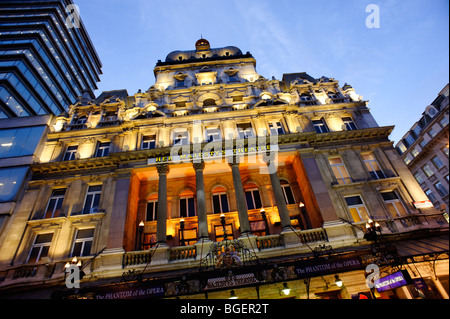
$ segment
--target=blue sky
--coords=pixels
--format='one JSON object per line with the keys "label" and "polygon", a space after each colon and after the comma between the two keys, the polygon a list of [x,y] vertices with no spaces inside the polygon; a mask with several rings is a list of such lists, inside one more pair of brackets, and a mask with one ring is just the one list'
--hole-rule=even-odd
{"label": "blue sky", "polygon": [[[134,0],[73,0],[79,6],[82,19],[103,63],[103,73],[96,96],[105,90],[126,89],[131,96],[140,89],[147,90],[155,81],[153,70],[158,60],[164,60],[172,50],[192,50],[201,35],[210,42],[212,47],[237,46],[244,52],[250,51],[257,61],[257,72],[268,79],[273,76],[281,80],[284,73],[306,72],[317,79],[323,75],[339,80],[341,85],[348,83],[368,101],[372,113],[380,126],[396,125],[390,140],[397,142],[414,123],[419,120],[426,106],[434,100],[441,89],[449,82],[449,0],[317,0],[313,1],[293,0]],[[368,4],[376,4],[380,9],[380,28],[366,28],[366,18],[370,15],[365,11]]]}

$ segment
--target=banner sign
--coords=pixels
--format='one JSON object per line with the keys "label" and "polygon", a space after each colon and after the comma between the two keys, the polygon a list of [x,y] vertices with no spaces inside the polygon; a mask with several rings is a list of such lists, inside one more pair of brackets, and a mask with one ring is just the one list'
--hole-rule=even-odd
{"label": "banner sign", "polygon": [[403,286],[407,285],[413,282],[408,272],[404,270],[401,271],[397,272],[382,278],[375,280],[374,285],[378,292],[382,292]]}
{"label": "banner sign", "polygon": [[336,273],[344,271],[348,271],[357,269],[361,269],[362,265],[358,258],[349,258],[351,259],[331,260],[311,260],[305,261],[298,263],[295,267],[295,271],[298,277],[313,277],[327,274]]}
{"label": "banner sign", "polygon": [[139,287],[131,287],[128,285],[120,285],[116,286],[112,286],[109,290],[105,291],[96,292],[95,299],[107,299],[111,300],[118,299],[138,299],[142,298],[163,297],[165,292],[163,285],[159,285],[144,287],[143,286]]}

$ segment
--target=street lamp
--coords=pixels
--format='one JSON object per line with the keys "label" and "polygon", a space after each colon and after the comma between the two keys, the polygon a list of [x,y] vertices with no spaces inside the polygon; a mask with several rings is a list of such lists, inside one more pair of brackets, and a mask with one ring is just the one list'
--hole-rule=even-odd
{"label": "street lamp", "polygon": [[333,277],[335,277],[335,283],[338,287],[342,287],[343,283],[342,278],[341,280],[337,274]]}
{"label": "street lamp", "polygon": [[382,234],[381,233],[381,227],[379,223],[377,222],[375,222],[371,219],[369,219],[366,224],[365,226],[366,230],[364,237],[367,240],[372,240],[376,242],[377,242],[378,238],[378,233]]}
{"label": "street lamp", "polygon": [[223,212],[220,216],[221,222],[221,224],[223,228],[224,237],[224,241],[227,240],[228,240],[226,229],[225,219],[225,215]]}
{"label": "street lamp", "polygon": [[230,290],[230,295],[229,299],[238,299],[238,297],[236,295],[234,290],[232,290],[231,292]]}
{"label": "street lamp", "polygon": [[142,236],[145,224],[142,220],[138,225],[138,237],[136,250],[142,250]]}
{"label": "street lamp", "polygon": [[283,283],[283,289],[280,291],[286,296],[288,296],[290,294],[291,290],[288,286],[288,284],[287,283]]}
{"label": "street lamp", "polygon": [[264,207],[263,209],[262,207],[260,212],[265,225],[265,231],[266,235],[270,235],[269,225],[268,222],[265,210]]}
{"label": "street lamp", "polygon": [[79,269],[80,273],[80,279],[84,279],[83,278],[85,274],[82,270],[82,261],[77,259],[76,255],[71,261],[72,262],[67,262],[64,267],[65,269],[64,274],[65,272],[65,276],[69,273],[71,272],[71,267],[75,267],[75,266]]}
{"label": "street lamp", "polygon": [[185,246],[184,232],[185,226],[185,221],[183,217],[180,221],[181,238],[181,246]]}

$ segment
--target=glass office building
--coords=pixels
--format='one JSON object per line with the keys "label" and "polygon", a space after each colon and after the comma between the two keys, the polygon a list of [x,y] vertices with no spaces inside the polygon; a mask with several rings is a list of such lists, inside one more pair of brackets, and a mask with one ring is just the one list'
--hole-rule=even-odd
{"label": "glass office building", "polygon": [[88,34],[81,20],[78,28],[69,15],[75,11],[68,6],[75,4],[70,0],[48,1],[31,1],[1,0],[0,5],[0,118],[8,118],[52,114],[58,115],[84,93],[96,90],[102,65]]}

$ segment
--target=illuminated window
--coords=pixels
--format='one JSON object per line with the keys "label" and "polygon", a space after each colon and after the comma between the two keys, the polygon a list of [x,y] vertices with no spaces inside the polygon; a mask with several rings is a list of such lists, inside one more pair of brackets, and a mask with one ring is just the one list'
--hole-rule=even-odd
{"label": "illuminated window", "polygon": [[97,186],[89,186],[88,191],[86,195],[85,200],[83,211],[82,213],[85,214],[97,213],[98,211],[99,204],[101,195],[102,187],[101,185]]}
{"label": "illuminated window", "polygon": [[431,177],[434,173],[431,168],[428,164],[427,164],[423,166],[422,169],[426,175],[427,177]]}
{"label": "illuminated window", "polygon": [[53,191],[47,205],[45,212],[44,219],[50,218],[54,218],[59,217],[66,190],[64,189],[59,189],[57,190],[53,190]]}
{"label": "illuminated window", "polygon": [[420,172],[416,172],[414,175],[415,178],[418,183],[421,184],[425,181],[421,173]]}
{"label": "illuminated window", "polygon": [[365,221],[369,219],[369,215],[367,210],[361,197],[361,196],[358,195],[354,196],[345,197],[345,200],[349,209],[354,222],[358,222]]}
{"label": "illuminated window", "polygon": [[[215,225],[214,230],[216,243],[224,240],[224,233],[223,226],[221,225]],[[234,239],[233,233],[233,229],[232,224],[227,224],[226,223],[225,228],[227,234],[227,238],[230,240]]]}
{"label": "illuminated window", "polygon": [[[191,228],[189,229],[185,229],[183,232],[183,234],[184,244],[188,246],[191,245],[193,245],[198,241],[197,236],[197,228]],[[181,247],[182,243],[181,228],[180,230],[179,228],[179,244]]]}
{"label": "illuminated window", "polygon": [[26,263],[38,263],[43,259],[41,258],[47,257],[49,252],[49,248],[50,248],[53,235],[53,233],[50,233],[46,234],[41,234],[37,235],[30,250]]}
{"label": "illuminated window", "polygon": [[340,157],[337,157],[333,158],[329,158],[329,162],[332,170],[336,179],[339,184],[347,184],[352,183],[352,181],[346,168],[341,158]]}
{"label": "illuminated window", "polygon": [[407,211],[395,192],[393,191],[389,191],[391,192],[385,192],[381,193],[381,194],[386,205],[390,213],[392,218],[400,217],[403,216],[407,215]]}
{"label": "illuminated window", "polygon": [[397,147],[398,151],[399,149],[400,154],[403,154],[407,149],[407,148],[404,144],[403,142],[400,142]]}
{"label": "illuminated window", "polygon": [[373,180],[374,179],[381,179],[385,178],[385,176],[377,161],[372,153],[368,154],[361,154],[363,161]]}
{"label": "illuminated window", "polygon": [[76,155],[78,147],[79,146],[69,146],[66,151],[63,161],[71,161],[76,159],[75,155]]}
{"label": "illuminated window", "polygon": [[213,190],[213,213],[216,214],[226,213],[229,212],[229,206],[227,193],[225,188],[218,186],[220,187],[215,187]]}
{"label": "illuminated window", "polygon": [[78,257],[89,256],[91,255],[91,249],[93,241],[94,233],[95,228],[91,228],[87,229],[77,230],[77,234],[74,243],[71,256],[73,257],[76,256]]}

